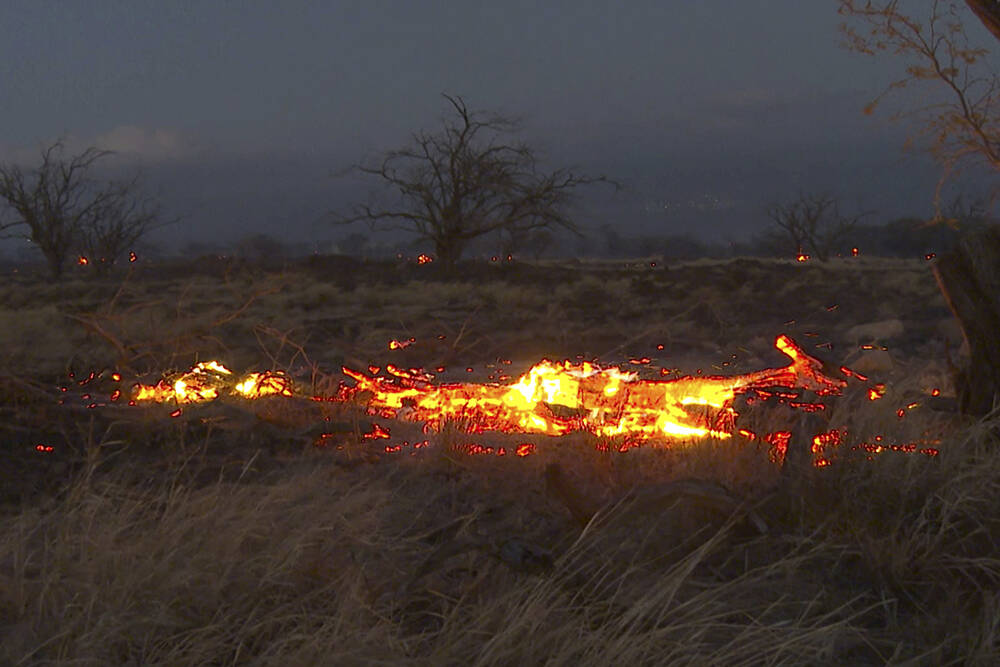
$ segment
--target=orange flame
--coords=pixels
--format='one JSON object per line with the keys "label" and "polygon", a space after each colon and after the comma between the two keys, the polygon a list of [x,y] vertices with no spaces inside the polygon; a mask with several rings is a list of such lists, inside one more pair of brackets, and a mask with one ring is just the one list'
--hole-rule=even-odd
{"label": "orange flame", "polygon": [[[615,448],[622,452],[653,439],[679,440],[709,437],[731,438],[734,434],[771,445],[772,460],[783,460],[792,434],[786,430],[759,436],[746,428],[736,429],[735,396],[749,393],[747,402],[775,397],[792,408],[810,412],[823,411],[827,405],[802,398],[803,391],[822,396],[840,394],[847,380],[828,376],[822,362],[808,354],[784,334],[775,340],[775,347],[790,358],[788,365],[739,375],[685,376],[672,379],[640,380],[637,373],[587,362],[541,360],[513,383],[433,383],[433,376],[418,368],[368,366],[368,374],[343,367],[343,373],[357,382],[353,387],[344,386],[333,396],[311,396],[311,400],[361,404],[370,415],[422,423],[425,431],[438,430],[449,420],[461,422],[470,434],[488,431],[556,436],[579,430],[616,440]],[[216,361],[208,361],[151,385],[135,384],[129,406],[141,401],[175,402],[172,418],[182,415],[179,405],[214,400],[224,395],[253,399],[268,396],[298,396],[291,378],[279,371],[250,373],[237,382],[231,371]],[[812,437],[813,465],[828,466],[835,451],[847,442],[847,430],[837,429]],[[883,443],[883,436],[874,436],[874,442],[861,441],[860,447],[872,455],[885,451],[916,452],[935,457],[937,449],[917,445],[938,443],[929,440],[900,444]],[[362,434],[365,440],[391,439],[389,427],[373,423],[369,433]],[[467,452],[506,455],[508,450],[467,443]],[[518,458],[534,453],[535,444],[524,441],[512,450]],[[868,388],[871,401],[885,396],[885,384],[877,383]],[[866,376],[841,366],[840,376],[866,382]],[[900,418],[920,404],[912,402],[897,411]],[[632,365],[646,365],[652,360],[645,357],[628,360]],[[399,445],[385,444],[385,452],[397,452],[409,442]],[[77,383],[83,387],[96,377],[93,373]],[[109,397],[114,403],[122,393],[116,388]],[[414,450],[427,445],[427,440],[412,445]],[[111,379],[117,383],[122,377],[113,372]]]}
{"label": "orange flame", "polygon": [[255,372],[249,374],[239,383],[234,386],[235,392],[247,398],[257,398],[270,395],[293,396],[291,379],[279,372]]}
{"label": "orange flame", "polygon": [[416,374],[392,372],[395,377],[372,377],[345,367],[341,370],[358,384],[342,392],[341,400],[359,399],[383,416],[424,423],[431,428],[440,428],[448,419],[466,422],[471,432],[494,431],[557,436],[582,429],[604,437],[625,436],[631,440],[731,437],[736,414],[731,405],[736,394],[771,387],[808,390],[820,395],[837,394],[847,383],[824,375],[821,362],[807,354],[786,336],[778,336],[774,345],[792,359],[788,366],[735,376],[689,376],[668,380],[637,380],[637,374],[588,363],[540,361],[511,385],[454,383],[436,385]]}

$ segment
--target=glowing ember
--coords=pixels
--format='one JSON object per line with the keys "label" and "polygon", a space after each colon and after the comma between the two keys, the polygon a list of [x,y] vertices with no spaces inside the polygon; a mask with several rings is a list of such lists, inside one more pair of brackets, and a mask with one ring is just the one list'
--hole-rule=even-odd
{"label": "glowing ember", "polygon": [[232,372],[216,361],[201,362],[188,371],[169,379],[164,379],[153,385],[138,384],[134,387],[133,400],[142,401],[190,403],[214,400],[224,393],[231,393],[252,399],[270,395],[293,396],[293,385],[291,379],[279,371],[257,372],[251,373],[235,384],[232,381]]}
{"label": "glowing ember", "polygon": [[535,447],[534,443],[523,443],[516,446],[515,452],[516,456],[521,457],[529,456],[534,453]]}
{"label": "glowing ember", "polygon": [[189,371],[171,380],[161,380],[155,385],[136,385],[133,397],[136,401],[149,400],[158,402],[175,401],[180,403],[212,400],[218,397],[220,392],[227,384],[231,371],[215,361],[211,361],[198,364]]}
{"label": "glowing ember", "polygon": [[[668,380],[638,380],[636,374],[583,362],[579,364],[542,360],[513,384],[433,383],[412,373],[390,372],[396,377],[373,377],[344,367],[343,372],[358,384],[344,391],[341,400],[360,400],[384,417],[423,423],[438,430],[446,421],[462,421],[471,432],[493,431],[558,436],[574,431],[588,431],[602,437],[624,436],[631,441],[655,438],[679,439],[708,437],[731,438],[736,414],[731,404],[737,394],[774,387],[810,391],[820,395],[838,394],[846,382],[823,375],[821,362],[807,354],[786,336],[779,336],[774,345],[791,359],[790,365],[737,376],[689,376]],[[802,402],[794,407],[813,408],[817,404]]]}
{"label": "glowing ember", "polygon": [[403,349],[411,345],[415,342],[415,339],[411,337],[411,338],[407,340],[401,341],[394,339],[389,341],[388,345],[388,349],[391,350]]}
{"label": "glowing ember", "polygon": [[[792,360],[787,366],[734,376],[687,376],[666,380],[639,380],[637,374],[587,363],[540,361],[512,384],[484,383],[432,383],[432,377],[418,369],[403,369],[387,364],[385,376],[376,376],[382,369],[369,366],[370,376],[344,367],[343,372],[357,382],[355,387],[345,388],[332,400],[361,402],[371,414],[425,424],[428,429],[439,429],[446,421],[461,421],[472,432],[491,431],[559,436],[574,431],[588,431],[602,437],[622,436],[630,443],[654,438],[683,439],[708,437],[731,438],[737,414],[732,406],[735,396],[752,390],[763,396],[768,388],[784,389],[770,393],[789,400],[791,407],[811,411],[823,409],[822,404],[798,400],[801,389],[821,395],[838,394],[846,382],[823,375],[821,362],[810,356],[786,336],[778,336],[774,345]],[[215,361],[198,364],[189,371],[153,385],[136,385],[133,400],[185,403],[213,400],[226,393],[251,398],[269,395],[294,396],[291,379],[280,373],[253,373],[233,384],[231,371]],[[376,426],[370,437],[386,438],[389,430]],[[641,365],[650,362],[645,358],[634,361]]]}
{"label": "glowing ember", "polygon": [[[601,446],[623,452],[653,440],[677,441],[713,437],[722,439],[736,436],[770,445],[772,459],[779,463],[785,456],[792,434],[786,430],[759,436],[746,428],[736,429],[735,396],[746,394],[747,404],[772,398],[792,408],[808,412],[823,412],[827,405],[802,396],[806,392],[819,397],[840,394],[847,380],[828,376],[821,361],[809,355],[784,334],[775,340],[775,347],[790,358],[786,366],[737,375],[689,375],[672,379],[640,380],[637,373],[584,361],[578,363],[541,360],[515,381],[502,384],[509,376],[497,374],[498,382],[434,384],[434,376],[418,368],[367,366],[367,373],[343,367],[343,373],[355,381],[354,387],[342,386],[334,396],[306,396],[314,401],[357,404],[372,416],[421,424],[425,433],[442,428],[448,422],[457,422],[467,433],[493,432],[559,436],[575,431],[588,432],[607,440]],[[210,360],[152,385],[136,384],[130,406],[141,400],[182,404],[209,401],[225,396],[249,399],[271,396],[297,397],[291,378],[279,371],[251,373],[238,380],[224,365]],[[832,453],[847,442],[847,431],[835,429],[811,438],[815,466],[830,465]],[[874,442],[858,445],[872,455],[885,451],[920,452],[933,457],[938,451],[931,447],[883,444],[879,435]],[[507,449],[470,442],[459,448],[471,454],[507,455]],[[373,422],[362,440],[383,441],[392,439],[389,427]],[[534,452],[535,444],[523,441],[511,450],[516,457],[528,456]],[[885,384],[870,385],[868,398],[876,401],[886,393]],[[840,376],[866,382],[866,376],[841,366]],[[411,444],[386,442],[385,452],[398,452]],[[391,340],[389,349],[399,349],[415,342]],[[898,410],[899,417],[919,406],[915,401]],[[648,365],[650,358],[629,359],[631,365]],[[82,386],[94,380],[94,374],[75,382]],[[427,440],[412,444],[413,451],[428,444]],[[121,394],[115,389],[109,400],[117,401]],[[179,404],[170,416],[181,416]],[[661,369],[661,376],[674,372],[669,369]]]}
{"label": "glowing ember", "polygon": [[234,390],[238,393],[248,398],[258,398],[262,396],[272,395],[293,396],[291,379],[279,372],[256,372],[250,374],[241,382],[235,385]]}

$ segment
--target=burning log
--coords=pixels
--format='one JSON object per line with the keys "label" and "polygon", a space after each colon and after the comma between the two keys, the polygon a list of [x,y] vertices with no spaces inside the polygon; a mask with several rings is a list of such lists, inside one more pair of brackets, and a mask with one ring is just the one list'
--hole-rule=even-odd
{"label": "burning log", "polygon": [[137,401],[175,401],[179,403],[188,403],[214,400],[224,393],[230,393],[252,399],[270,395],[292,396],[292,388],[291,379],[279,372],[250,373],[240,381],[233,384],[231,371],[216,361],[198,363],[188,371],[160,381],[154,385],[137,385],[133,398]]}
{"label": "burning log", "polygon": [[1000,327],[1000,227],[995,225],[964,238],[955,250],[939,258],[933,266],[934,274],[950,308],[959,322],[969,350],[968,366],[955,370],[955,381],[960,411],[979,416],[991,412],[1000,393],[1000,344],[996,343]]}
{"label": "burning log", "polygon": [[[806,412],[822,409],[824,405],[801,399],[803,391],[822,396],[840,393],[847,381],[829,376],[821,361],[810,356],[784,334],[776,339],[775,346],[790,358],[789,365],[733,376],[689,376],[666,380],[640,380],[637,373],[586,363],[540,361],[512,384],[486,383],[434,383],[433,376],[418,368],[403,369],[392,366],[368,368],[368,374],[343,367],[343,373],[357,382],[354,387],[342,386],[335,396],[312,397],[314,401],[362,404],[370,415],[421,423],[425,431],[440,430],[448,423],[461,423],[468,433],[497,432],[557,436],[583,430],[602,438],[621,439],[620,451],[652,439],[689,440],[708,437],[731,438],[735,431],[734,397],[748,393],[776,398]],[[280,372],[252,373],[239,380],[223,365],[213,361],[200,363],[188,371],[166,377],[154,385],[136,384],[131,401],[173,402],[179,406],[171,416],[181,415],[180,404],[212,401],[227,395],[251,400],[265,396],[296,396],[291,379]],[[365,437],[389,438],[389,429],[374,425],[380,432]],[[852,375],[848,369],[840,369],[839,374]],[[521,444],[515,454],[523,454]]]}
{"label": "burning log", "polygon": [[[740,438],[770,447],[771,462],[785,464],[785,478],[799,478],[798,470],[809,464],[825,467],[849,437],[846,428],[833,428],[817,416],[828,406],[814,398],[840,394],[850,377],[866,383],[868,378],[846,367],[832,368],[808,354],[784,334],[775,340],[775,347],[790,358],[788,365],[738,375],[688,376],[666,380],[640,380],[637,373],[590,363],[540,361],[513,383],[435,383],[434,376],[420,368],[369,367],[367,373],[342,368],[355,385],[341,384],[333,395],[304,394],[281,370],[237,376],[217,361],[201,362],[185,372],[169,373],[155,384],[133,384],[130,395],[123,391],[121,374],[114,372],[107,378],[113,383],[105,399],[88,390],[76,397],[85,409],[152,402],[174,406],[171,417],[180,417],[187,405],[223,400],[222,406],[239,407],[249,400],[274,397],[259,405],[272,411],[256,412],[257,419],[281,426],[300,426],[323,413],[322,405],[351,404],[366,411],[368,417],[406,421],[421,427],[424,434],[456,425],[462,433],[479,434],[486,432],[559,436],[578,430],[598,436],[597,449],[624,451],[648,442],[689,442],[704,438]],[[772,423],[759,435],[745,425],[737,429],[736,420],[751,405],[781,405],[801,412],[804,418],[775,431]],[[391,427],[372,421],[367,434],[350,427],[344,431],[381,445],[385,452],[414,451],[430,445],[426,435],[412,434],[402,441],[389,432]],[[862,448],[874,454],[889,450],[937,455],[933,439],[894,444],[873,433],[852,448]],[[468,440],[459,447],[467,454],[530,456],[535,450],[535,442],[491,446]],[[320,433],[308,432],[315,446],[324,447],[337,437],[328,418]],[[92,371],[87,377],[67,383],[83,388],[104,376]],[[867,388],[870,401],[883,397],[885,386],[877,383]],[[65,405],[71,387],[62,386],[60,404]],[[899,409],[900,418],[917,403]],[[651,361],[645,358],[630,363],[641,365]],[[588,510],[575,512],[581,517],[592,512]]]}
{"label": "burning log", "polygon": [[486,430],[556,436],[575,431],[588,431],[600,437],[621,437],[642,442],[653,438],[680,439],[732,436],[736,414],[732,404],[736,395],[754,391],[784,390],[792,406],[808,410],[819,405],[797,400],[803,390],[822,396],[840,393],[846,381],[826,375],[822,362],[810,356],[784,334],[776,339],[775,346],[792,360],[787,366],[732,376],[688,376],[667,380],[639,380],[637,374],[587,363],[540,361],[512,385],[460,383],[435,384],[417,369],[405,370],[387,366],[388,376],[368,375],[344,367],[343,372],[358,383],[344,391],[341,401],[361,396],[368,407],[385,417],[421,422],[432,428],[439,428],[447,421],[466,421],[474,432]]}

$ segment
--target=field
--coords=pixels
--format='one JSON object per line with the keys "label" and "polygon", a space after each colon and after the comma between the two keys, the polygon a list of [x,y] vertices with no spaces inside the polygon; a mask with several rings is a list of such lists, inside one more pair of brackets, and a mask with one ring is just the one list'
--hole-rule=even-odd
{"label": "field", "polygon": [[[956,415],[950,361],[957,362],[962,337],[924,261],[841,258],[827,263],[763,260],[471,263],[446,276],[436,266],[322,257],[271,267],[206,256],[197,260],[142,264],[103,282],[78,276],[58,285],[14,273],[0,289],[0,657],[4,664],[172,664],[996,664],[1000,657],[1000,417],[973,420]],[[344,379],[340,367],[445,367],[440,379],[483,382],[502,370],[516,377],[540,359],[593,359],[650,374],[664,368],[690,375],[738,374],[786,363],[773,342],[783,332],[834,369],[846,365],[862,374],[820,414],[803,415],[783,405],[744,406],[738,425],[759,432],[841,427],[852,435],[830,455],[830,466],[780,470],[773,446],[739,437],[620,447],[621,441],[577,433],[557,438],[465,433],[459,421],[427,435],[429,447],[387,452],[386,441],[367,439],[373,419],[358,406],[287,397],[218,400],[202,405],[127,405],[107,400],[110,391],[214,358],[236,371],[282,370],[308,395],[330,395]],[[536,446],[529,457],[495,454],[527,440]],[[491,453],[469,454],[473,440],[492,445]],[[885,383],[884,398],[868,400],[874,383]]]}

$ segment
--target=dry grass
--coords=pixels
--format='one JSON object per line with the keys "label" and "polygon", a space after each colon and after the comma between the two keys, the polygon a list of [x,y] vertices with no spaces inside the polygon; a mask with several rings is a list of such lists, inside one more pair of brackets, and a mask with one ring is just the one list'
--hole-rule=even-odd
{"label": "dry grass", "polygon": [[[755,499],[769,533],[755,536],[726,521],[709,531],[681,532],[677,516],[698,508],[690,504],[610,505],[581,531],[565,520],[556,503],[522,491],[540,481],[532,465],[461,469],[439,457],[343,470],[319,456],[300,459],[262,480],[188,484],[180,466],[158,480],[141,483],[112,471],[81,479],[55,498],[42,499],[4,518],[0,551],[4,660],[12,664],[305,664],[349,662],[500,664],[663,664],[881,663],[908,660],[989,664],[997,658],[997,556],[1000,449],[994,420],[950,444],[939,461],[902,457],[852,461],[818,472],[805,494],[771,493]],[[524,546],[552,553],[552,566],[536,571],[512,565],[502,552]]]}
{"label": "dry grass", "polygon": [[[416,456],[379,456],[359,437],[359,416],[343,410],[324,413],[342,428],[338,447],[314,448],[309,422],[323,415],[278,401],[252,411],[219,403],[174,421],[156,412],[107,415],[48,406],[45,384],[73,360],[47,359],[44,368],[26,367],[12,337],[0,384],[6,426],[0,431],[7,474],[52,478],[7,497],[0,516],[0,657],[3,664],[747,664],[996,664],[1000,658],[1000,414],[975,423],[946,422],[919,408],[900,422],[892,402],[919,391],[919,343],[901,343],[883,402],[847,395],[829,417],[858,433],[869,431],[904,438],[932,429],[942,438],[939,457],[843,450],[832,466],[783,479],[765,448],[734,440],[702,442],[670,450],[599,451],[586,436],[541,443],[537,454],[526,458],[460,455],[463,433],[450,428]],[[640,355],[672,339],[676,358],[687,335],[699,340],[691,364],[765,334],[767,301],[726,310],[726,295],[746,284],[767,283],[768,265],[710,264],[700,276],[615,273],[604,279],[561,280],[555,288],[516,275],[464,285],[430,282],[345,285],[286,275],[284,290],[267,292],[274,279],[254,274],[235,280],[133,278],[127,285],[70,285],[37,308],[29,286],[10,286],[6,319],[27,335],[58,314],[88,318],[135,355],[131,365],[183,362],[198,342],[217,340],[221,351],[287,368],[319,386],[340,357],[385,362],[385,339],[413,335],[418,341],[399,358],[481,364],[502,356],[528,360],[541,348],[565,356],[617,345],[616,356]],[[842,299],[836,312],[826,291],[877,279],[877,267],[812,269],[788,265],[795,294],[819,292],[812,303],[786,302],[791,315],[832,336],[885,313]],[[122,350],[101,335],[65,328],[48,351],[56,356],[81,335],[75,363],[115,363]],[[897,304],[895,313],[913,331],[937,331],[932,281],[919,305]],[[59,452],[31,457],[28,442],[58,436]],[[696,281],[714,307],[683,302],[683,287]],[[148,314],[165,309],[176,314],[164,330]],[[825,354],[838,363],[851,350],[839,344]],[[765,349],[743,353],[737,363],[752,365]],[[685,336],[658,330],[667,323]]]}

